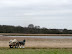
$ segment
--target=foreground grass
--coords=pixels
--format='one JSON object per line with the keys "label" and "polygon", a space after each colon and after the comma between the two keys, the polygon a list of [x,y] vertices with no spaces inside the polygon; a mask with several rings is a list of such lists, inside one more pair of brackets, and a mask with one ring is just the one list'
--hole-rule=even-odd
{"label": "foreground grass", "polygon": [[14,49],[4,48],[0,48],[0,54],[72,54],[72,49]]}

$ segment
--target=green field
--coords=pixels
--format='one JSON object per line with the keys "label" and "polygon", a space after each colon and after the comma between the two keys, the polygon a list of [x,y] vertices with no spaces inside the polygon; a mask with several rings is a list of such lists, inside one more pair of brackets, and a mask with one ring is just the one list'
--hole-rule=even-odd
{"label": "green field", "polygon": [[72,54],[72,49],[14,49],[4,48],[0,48],[0,54]]}

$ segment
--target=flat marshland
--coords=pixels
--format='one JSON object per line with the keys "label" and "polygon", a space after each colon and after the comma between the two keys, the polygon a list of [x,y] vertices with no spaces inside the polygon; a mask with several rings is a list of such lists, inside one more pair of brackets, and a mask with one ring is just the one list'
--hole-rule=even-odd
{"label": "flat marshland", "polygon": [[[3,33],[1,34],[0,32],[0,35],[9,35],[7,36],[0,36],[0,53],[3,54],[72,54],[72,39],[64,38],[66,39],[62,39],[48,38],[36,38],[22,37],[7,37],[10,35],[16,35],[14,36],[20,35],[24,35],[22,34],[14,34],[16,33],[12,34],[8,33],[7,34]],[[22,41],[24,38],[26,40],[25,47],[24,49],[18,49],[20,48],[16,49],[15,48],[11,49],[9,47],[9,41],[12,39],[17,39],[18,41]],[[29,35],[29,34],[28,33],[28,35]]]}
{"label": "flat marshland", "polygon": [[25,47],[28,48],[72,48],[72,39],[56,39],[50,38],[52,39],[48,38],[47,39],[43,38],[31,38],[27,37],[29,38],[25,37],[10,37],[4,36],[0,36],[0,47],[9,47],[9,41],[12,39],[17,39],[18,41],[22,41],[24,38],[26,40]]}

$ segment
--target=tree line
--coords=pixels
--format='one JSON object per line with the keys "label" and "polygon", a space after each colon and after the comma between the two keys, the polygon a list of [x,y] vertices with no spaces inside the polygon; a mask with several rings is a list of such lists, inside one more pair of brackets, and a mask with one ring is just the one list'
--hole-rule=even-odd
{"label": "tree line", "polygon": [[16,26],[4,25],[0,25],[0,33],[18,33],[31,34],[72,34],[72,30],[62,29],[50,29],[44,28],[40,28],[40,26],[34,26],[33,24],[29,24],[28,27]]}

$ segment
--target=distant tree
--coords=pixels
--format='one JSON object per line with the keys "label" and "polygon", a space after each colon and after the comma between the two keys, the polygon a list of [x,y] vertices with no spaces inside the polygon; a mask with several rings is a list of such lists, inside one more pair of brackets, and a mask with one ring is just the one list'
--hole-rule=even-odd
{"label": "distant tree", "polygon": [[29,28],[34,28],[34,25],[33,24],[29,24],[28,27]]}
{"label": "distant tree", "polygon": [[32,34],[72,34],[72,30],[62,29],[48,29],[44,27],[42,28],[39,27],[41,26],[35,26],[35,28],[33,24],[29,24],[28,27],[15,26],[5,25],[0,25],[0,33],[19,33]]}
{"label": "distant tree", "polygon": [[66,29],[64,29],[63,32],[63,34],[68,34],[68,30]]}

